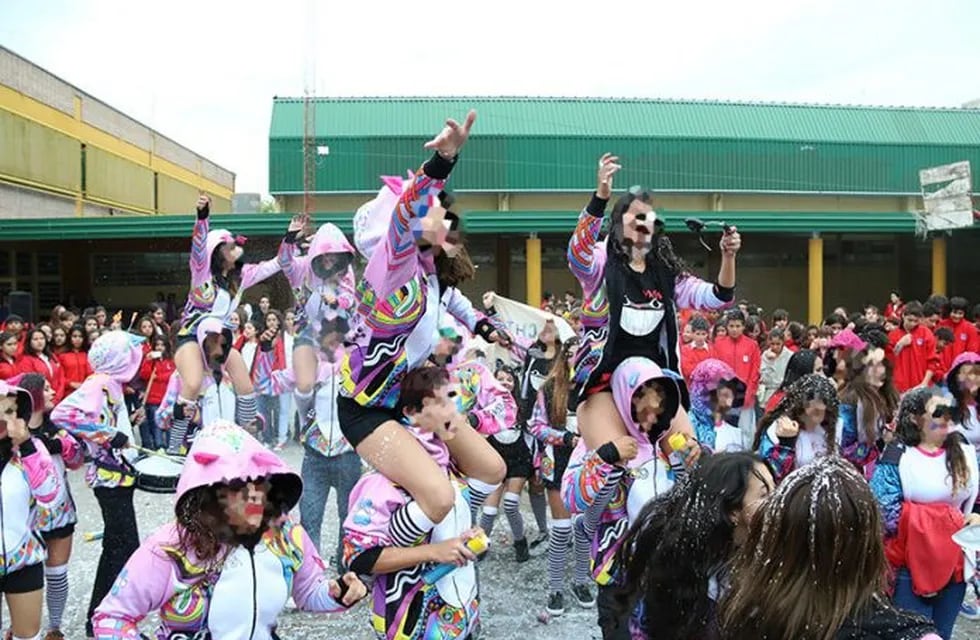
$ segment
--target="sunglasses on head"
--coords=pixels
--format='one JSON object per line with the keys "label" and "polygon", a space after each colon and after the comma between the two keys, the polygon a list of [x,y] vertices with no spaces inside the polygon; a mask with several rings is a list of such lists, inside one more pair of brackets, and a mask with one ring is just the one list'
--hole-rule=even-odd
{"label": "sunglasses on head", "polygon": [[952,416],[953,410],[952,406],[944,405],[936,406],[931,415],[933,418],[937,418],[948,417]]}

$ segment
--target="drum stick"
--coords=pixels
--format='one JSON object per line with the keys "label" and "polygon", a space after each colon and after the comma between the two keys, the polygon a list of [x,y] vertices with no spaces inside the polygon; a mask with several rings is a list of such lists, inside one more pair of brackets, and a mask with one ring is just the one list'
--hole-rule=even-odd
{"label": "drum stick", "polygon": [[154,450],[148,449],[131,444],[132,448],[144,454],[164,458],[174,463],[183,464],[184,459],[178,456],[171,455]]}
{"label": "drum stick", "polygon": [[138,316],[138,310],[137,312],[133,312],[127,331],[132,331],[132,329]]}
{"label": "drum stick", "polygon": [[85,542],[91,542],[100,540],[104,537],[104,532],[86,532],[82,535]]}

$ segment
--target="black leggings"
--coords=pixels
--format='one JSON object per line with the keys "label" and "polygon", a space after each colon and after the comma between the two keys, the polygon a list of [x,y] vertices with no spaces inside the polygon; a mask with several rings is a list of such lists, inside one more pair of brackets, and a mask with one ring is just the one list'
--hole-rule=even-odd
{"label": "black leggings", "polygon": [[602,632],[602,640],[630,640],[629,616],[619,613],[615,606],[614,594],[616,590],[616,586],[599,586],[597,600],[598,623]]}
{"label": "black leggings", "polygon": [[110,590],[116,579],[130,557],[139,546],[139,538],[133,500],[134,496],[134,487],[105,488],[100,487],[93,490],[102,512],[104,531],[102,542],[102,550],[94,582],[86,623],[87,631],[91,629],[91,620],[93,613]]}

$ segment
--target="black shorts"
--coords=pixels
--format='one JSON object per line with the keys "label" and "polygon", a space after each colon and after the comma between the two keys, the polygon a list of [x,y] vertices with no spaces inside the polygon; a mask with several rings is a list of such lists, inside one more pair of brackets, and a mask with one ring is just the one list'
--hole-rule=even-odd
{"label": "black shorts", "polygon": [[178,334],[175,341],[174,354],[184,345],[190,343],[197,343],[197,337],[196,331],[191,333],[183,334],[184,335]]}
{"label": "black shorts", "polygon": [[366,407],[359,404],[354,400],[338,394],[337,401],[337,416],[342,433],[349,443],[355,448],[380,426],[385,422],[398,420],[395,410],[381,407]]}
{"label": "black shorts", "polygon": [[526,479],[531,477],[534,472],[531,453],[522,434],[514,443],[506,444],[500,442],[491,436],[487,439],[491,446],[504,460],[506,467],[505,479],[516,478]]}
{"label": "black shorts", "polygon": [[43,563],[36,563],[0,577],[0,593],[17,594],[24,593],[28,593],[42,589],[44,585],[44,567]]}
{"label": "black shorts", "polygon": [[41,533],[43,540],[47,542],[53,540],[65,539],[73,536],[76,527],[75,522],[55,529]]}
{"label": "black shorts", "polygon": [[573,450],[571,447],[559,446],[553,447],[554,459],[554,472],[553,476],[556,480],[550,480],[544,479],[543,482],[547,489],[561,491],[562,478],[566,470]]}

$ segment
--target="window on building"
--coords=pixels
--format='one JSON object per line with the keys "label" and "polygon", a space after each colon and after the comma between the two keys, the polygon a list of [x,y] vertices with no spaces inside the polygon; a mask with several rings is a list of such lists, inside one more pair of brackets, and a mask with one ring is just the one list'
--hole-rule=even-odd
{"label": "window on building", "polygon": [[92,256],[94,286],[140,286],[163,285],[186,285],[189,253],[115,253],[111,254],[96,254]]}

